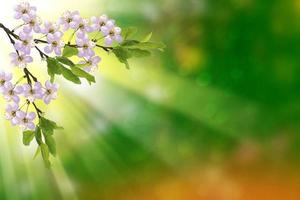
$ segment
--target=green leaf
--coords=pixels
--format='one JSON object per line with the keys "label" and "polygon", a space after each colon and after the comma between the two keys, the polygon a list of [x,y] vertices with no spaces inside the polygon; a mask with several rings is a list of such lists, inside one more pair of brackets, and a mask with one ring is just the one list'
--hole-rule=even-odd
{"label": "green leaf", "polygon": [[85,64],[76,64],[75,67],[82,68],[89,66],[89,64],[87,63],[83,63]]}
{"label": "green leaf", "polygon": [[152,37],[152,32],[150,32],[145,38],[140,41],[142,42],[146,42],[150,41],[150,40]]}
{"label": "green leaf", "polygon": [[128,47],[128,48],[132,48],[144,50],[159,50],[163,51],[164,48],[166,48],[166,45],[162,43],[148,42],[141,42],[143,43],[139,43]]}
{"label": "green leaf", "polygon": [[62,55],[64,57],[70,57],[74,56],[78,54],[78,49],[74,47],[66,46],[65,45]]}
{"label": "green leaf", "polygon": [[51,154],[54,156],[56,155],[56,144],[53,136],[51,135],[44,134],[45,142],[46,143]]}
{"label": "green leaf", "polygon": [[48,147],[48,149],[53,156],[57,155],[56,154],[56,145],[53,135],[55,129],[60,129],[63,127],[60,127],[54,122],[50,120],[43,117],[41,117],[40,120],[39,124],[42,131],[43,135],[45,139],[45,142]]}
{"label": "green leaf", "polygon": [[131,56],[130,52],[124,48],[120,47],[116,47],[118,48],[113,49],[113,52],[121,63],[124,63],[127,69],[129,69],[129,65],[128,60]]}
{"label": "green leaf", "polygon": [[95,83],[95,77],[91,75],[85,71],[77,67],[72,67],[72,69],[71,69],[74,74],[79,77],[85,78],[89,83],[89,84],[94,83]]}
{"label": "green leaf", "polygon": [[122,31],[122,36],[124,40],[125,40],[130,37],[134,35],[137,31],[137,28],[135,27],[130,27],[128,28],[124,28]]}
{"label": "green leaf", "polygon": [[74,73],[73,74],[71,70],[66,68],[62,66],[61,68],[61,72],[64,78],[76,84],[81,84],[81,82],[79,78]]}
{"label": "green leaf", "polygon": [[23,134],[23,144],[27,146],[30,144],[33,139],[35,135],[35,131],[24,131]]}
{"label": "green leaf", "polygon": [[49,168],[51,164],[50,165],[49,156],[49,150],[47,145],[43,143],[40,145],[40,146],[43,160],[46,167]]}
{"label": "green leaf", "polygon": [[57,60],[61,63],[62,63],[71,67],[74,67],[75,65],[71,60],[66,57],[56,57],[56,61]]}
{"label": "green leaf", "polygon": [[59,59],[58,56],[55,60],[55,58],[48,57],[50,58],[47,58],[48,73],[51,78],[51,83],[52,81],[53,83],[55,74],[59,75],[62,74],[64,78],[76,84],[81,84],[81,82],[79,78],[74,74],[73,74],[71,70],[63,66],[60,62],[64,63],[68,63],[68,65],[71,65],[75,66],[74,63],[71,64],[72,60],[71,62],[69,59],[61,57]]}
{"label": "green leaf", "polygon": [[54,80],[55,74],[61,74],[60,70],[60,66],[59,62],[56,59],[49,57],[47,59],[47,69],[48,73],[51,78],[51,82],[55,81]]}
{"label": "green leaf", "polygon": [[53,131],[56,129],[62,129],[62,127],[58,126],[55,122],[50,120],[43,117],[41,117],[39,123],[41,130],[42,128],[43,133],[45,133],[47,135],[53,135]]}
{"label": "green leaf", "polygon": [[124,47],[128,46],[132,46],[137,44],[140,43],[139,41],[135,40],[124,40],[121,44],[121,46],[125,46]]}
{"label": "green leaf", "polygon": [[41,130],[39,126],[37,126],[35,132],[35,138],[37,142],[39,145],[43,143],[41,134]]}
{"label": "green leaf", "polygon": [[137,49],[128,49],[128,50],[131,55],[131,56],[136,57],[143,57],[150,56],[151,54],[151,52],[147,50]]}
{"label": "green leaf", "polygon": [[34,155],[33,158],[34,159],[40,154],[41,150],[40,146],[38,146]]}

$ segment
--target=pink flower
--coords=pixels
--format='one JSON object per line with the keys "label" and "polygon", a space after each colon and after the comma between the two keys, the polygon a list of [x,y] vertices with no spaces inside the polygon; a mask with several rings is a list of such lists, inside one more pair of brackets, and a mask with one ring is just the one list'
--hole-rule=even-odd
{"label": "pink flower", "polygon": [[62,33],[60,32],[56,32],[53,34],[48,34],[47,38],[47,42],[50,44],[44,48],[45,52],[48,53],[48,54],[53,52],[54,51],[57,56],[61,55],[61,50],[64,46],[65,45],[63,41],[61,41]]}
{"label": "pink flower", "polygon": [[98,65],[101,60],[102,59],[98,56],[92,56],[94,57],[89,57],[85,59],[84,60],[79,62],[79,64],[81,64],[85,65],[84,70],[87,72],[93,72],[97,70],[98,69]]}
{"label": "pink flower", "polygon": [[25,2],[21,3],[19,5],[15,6],[14,11],[15,11],[14,18],[16,19],[20,19],[22,18],[23,20],[27,18],[28,17],[35,16],[36,14],[36,7],[31,6],[28,2]]}
{"label": "pink flower", "polygon": [[44,94],[43,99],[46,104],[48,104],[53,100],[57,98],[57,91],[59,87],[58,84],[53,84],[49,81],[46,81],[45,86],[45,90]]}
{"label": "pink flower", "polygon": [[77,16],[74,16],[73,20],[70,24],[70,27],[75,30],[79,30],[77,31],[85,33],[88,32],[92,32],[93,30],[89,24],[89,20],[88,19],[84,19],[79,16],[75,15]]}
{"label": "pink flower", "polygon": [[33,112],[26,113],[22,111],[18,111],[17,110],[16,115],[18,119],[18,123],[23,129],[24,130],[35,130],[35,124],[33,122],[36,117],[36,114]]}
{"label": "pink flower", "polygon": [[103,15],[99,17],[92,16],[94,17],[91,17],[91,25],[92,23],[91,28],[92,26],[93,31],[101,31],[101,28],[106,26],[106,22],[107,23],[109,19],[108,19],[107,15]]}
{"label": "pink flower", "polygon": [[5,83],[3,90],[3,94],[6,101],[11,102],[9,101],[14,101],[15,103],[19,103],[20,99],[21,98],[17,95],[19,95],[23,92],[23,88],[20,86],[15,86],[10,82],[6,82],[8,83]]}
{"label": "pink flower", "polygon": [[63,13],[62,17],[59,18],[58,23],[58,24],[62,26],[64,31],[68,30],[70,28],[70,24],[74,22],[74,20],[80,18],[80,15],[78,11],[71,12],[69,11],[65,11],[67,12]]}
{"label": "pink flower", "polygon": [[78,56],[81,57],[90,57],[95,55],[95,51],[94,53],[93,48],[95,47],[95,43],[88,39],[90,38],[86,37],[88,36],[81,38],[76,38],[76,43],[79,48],[79,51]]}
{"label": "pink flower", "polygon": [[32,46],[33,46],[32,38],[32,34],[23,32],[22,30],[19,34],[20,40],[22,41],[16,41],[15,45],[14,45],[16,49],[17,50],[21,52],[22,52],[27,55],[30,54]]}
{"label": "pink flower", "polygon": [[35,33],[39,33],[41,29],[40,26],[42,22],[41,21],[38,17],[34,16],[26,16],[25,18],[24,16],[24,21],[26,25],[23,27],[23,31],[26,33],[28,33],[32,32],[32,29]]}
{"label": "pink flower", "polygon": [[8,121],[9,119],[14,127],[16,125],[20,122],[19,121],[16,114],[19,109],[19,105],[15,103],[11,104],[8,104],[6,108],[5,117]]}
{"label": "pink flower", "polygon": [[13,53],[10,54],[11,60],[12,65],[13,65],[20,68],[24,68],[28,65],[27,64],[32,62],[33,60],[34,59],[30,56],[25,54],[21,54],[17,55],[19,54],[13,52]]}
{"label": "pink flower", "polygon": [[43,90],[42,86],[40,82],[35,82],[33,86],[32,86],[28,84],[24,84],[23,87],[23,91],[24,97],[26,97],[30,102],[34,102],[37,99],[42,99],[43,95]]}
{"label": "pink flower", "polygon": [[44,22],[44,26],[41,30],[41,33],[48,35],[49,34],[54,34],[59,31],[59,27],[60,28],[58,24],[49,22],[50,21],[46,21]]}
{"label": "pink flower", "polygon": [[103,26],[101,30],[105,37],[105,43],[106,45],[110,45],[115,41],[119,43],[120,43],[124,40],[123,39],[121,35],[121,29],[120,27],[116,27],[113,22],[108,22],[104,28]]}
{"label": "pink flower", "polygon": [[10,73],[6,73],[2,71],[0,73],[0,92],[2,93],[4,92],[4,88],[5,84],[11,81],[12,79],[12,74]]}

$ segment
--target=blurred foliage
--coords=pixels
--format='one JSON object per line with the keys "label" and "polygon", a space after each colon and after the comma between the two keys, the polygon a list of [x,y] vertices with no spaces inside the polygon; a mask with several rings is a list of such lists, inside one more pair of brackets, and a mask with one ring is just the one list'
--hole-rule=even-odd
{"label": "blurred foliage", "polygon": [[[156,199],[160,200],[175,199],[185,200],[214,199],[285,199],[287,194],[293,195],[297,187],[297,181],[292,182],[289,178],[293,177],[298,178],[297,170],[288,175],[292,168],[298,169],[300,148],[300,72],[298,51],[300,40],[299,12],[300,8],[298,1],[212,0],[169,0],[121,1],[111,0],[108,9],[122,27],[139,26],[138,38],[153,31],[153,41],[163,41],[167,46],[163,53],[158,52],[150,57],[132,63],[129,72],[112,59],[110,63],[104,63],[100,71],[105,76],[96,78],[102,80],[90,91],[80,90],[76,93],[66,87],[58,109],[62,109],[61,124],[66,124],[64,132],[57,136],[57,151],[67,176],[73,184],[79,199]],[[40,188],[33,193],[37,198],[48,195],[49,199],[58,198],[64,194],[51,178],[55,172],[47,172],[41,170],[42,178],[34,178],[33,185]],[[25,171],[19,161],[14,160],[18,177]],[[251,192],[253,188],[271,193],[273,198],[264,196],[262,192],[255,196],[255,192]],[[171,196],[178,191],[189,191],[183,196]],[[0,179],[0,185],[14,185],[5,179]],[[231,186],[229,194],[222,196],[213,196],[222,194]],[[234,195],[236,190],[245,195],[240,198]],[[181,185],[177,181],[182,179],[189,180]],[[196,178],[195,188],[189,183]],[[23,194],[18,186],[15,193]],[[163,192],[157,192],[157,187],[162,187]],[[280,173],[284,178],[275,180]],[[275,190],[270,185],[280,185]],[[1,165],[0,169],[5,171],[5,165]],[[279,166],[280,172],[272,170]],[[275,179],[264,178],[265,174]],[[171,179],[170,183],[160,182]],[[57,178],[53,178],[58,182],[64,182]],[[296,191],[294,199],[299,199]],[[176,177],[175,181],[169,177]]]}

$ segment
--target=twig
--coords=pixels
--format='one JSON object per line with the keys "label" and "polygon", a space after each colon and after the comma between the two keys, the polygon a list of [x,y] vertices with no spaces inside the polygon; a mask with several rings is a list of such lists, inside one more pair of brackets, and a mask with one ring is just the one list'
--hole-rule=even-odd
{"label": "twig", "polygon": [[30,103],[33,105],[35,109],[39,119],[40,117],[41,119],[41,114],[43,114],[43,112],[36,106],[35,102]]}
{"label": "twig", "polygon": [[38,82],[38,79],[26,68],[24,68],[25,77],[27,75],[31,77],[33,81]]}
{"label": "twig", "polygon": [[42,59],[44,58],[48,58],[50,57],[46,54],[36,46],[34,46],[35,48],[39,53]]}
{"label": "twig", "polygon": [[[113,47],[108,47],[97,44],[96,43],[96,47],[102,48],[104,51],[108,52],[114,49]],[[44,40],[38,39],[34,39],[34,41],[37,45],[39,43],[48,44],[48,42]],[[79,48],[79,46],[75,44],[66,43],[65,46],[73,47],[75,48]]]}

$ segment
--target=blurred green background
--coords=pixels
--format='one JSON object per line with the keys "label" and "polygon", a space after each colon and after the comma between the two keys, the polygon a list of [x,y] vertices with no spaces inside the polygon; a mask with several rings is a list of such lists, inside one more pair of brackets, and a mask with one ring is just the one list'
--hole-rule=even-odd
{"label": "blurred green background", "polygon": [[[300,200],[300,170],[300,77],[300,0],[287,1],[273,0],[258,1],[252,0],[116,0],[98,1],[94,0],[78,1],[63,0],[61,1],[31,1],[40,8],[42,17],[51,19],[68,9],[78,9],[87,17],[105,13],[114,18],[121,27],[135,26],[139,28],[138,38],[153,31],[153,41],[163,41],[167,46],[165,52],[155,52],[151,57],[130,60],[131,69],[127,70],[114,56],[99,52],[103,59],[97,77],[97,84],[93,85],[74,86],[62,80],[60,95],[55,103],[44,109],[50,117],[64,126],[64,130],[56,133],[58,156],[52,160],[53,166],[51,170],[45,169],[40,158],[31,159],[36,147],[23,147],[19,130],[13,129],[1,118],[0,141],[0,199],[46,199],[133,200],[293,200]],[[2,49],[0,54],[9,53],[7,49]],[[2,19],[11,20],[9,15]]]}

